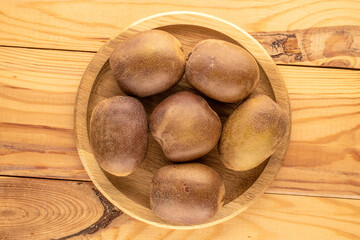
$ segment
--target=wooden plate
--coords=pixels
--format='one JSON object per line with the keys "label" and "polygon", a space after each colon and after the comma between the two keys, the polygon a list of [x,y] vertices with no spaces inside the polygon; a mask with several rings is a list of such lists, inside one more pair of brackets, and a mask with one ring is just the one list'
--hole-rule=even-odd
{"label": "wooden plate", "polygon": [[[149,140],[149,147],[146,159],[134,173],[126,177],[118,178],[105,174],[100,168],[93,155],[89,142],[88,129],[90,116],[95,105],[102,100],[117,95],[124,95],[116,84],[111,71],[108,60],[115,46],[125,39],[141,31],[152,29],[160,29],[175,35],[180,41],[187,55],[200,40],[212,38],[225,40],[242,46],[246,49],[256,58],[261,70],[261,78],[259,86],[256,90],[269,96],[277,102],[287,113],[290,118],[290,109],[287,91],[280,73],[271,58],[258,42],[240,28],[228,22],[208,15],[189,12],[173,12],[152,16],[137,22],[109,41],[99,50],[89,65],[84,74],[78,90],[75,108],[75,122],[74,120],[78,151],[82,162],[88,174],[95,185],[104,195],[111,202],[127,214],[137,219],[156,226],[177,229],[192,229],[210,226],[228,220],[247,208],[264,192],[280,169],[289,142],[290,130],[286,135],[281,145],[269,159],[256,168],[246,172],[236,172],[225,168],[219,159],[216,147],[199,161],[216,169],[224,179],[226,191],[225,204],[215,217],[205,224],[188,226],[170,224],[162,220],[151,211],[149,204],[149,187],[153,174],[161,167],[170,163],[164,156],[160,147],[150,135]],[[192,90],[183,78],[177,86],[162,94],[140,99],[149,115],[157,104],[172,93],[185,89]],[[225,104],[206,98],[211,107],[218,113],[223,124],[237,104]]]}

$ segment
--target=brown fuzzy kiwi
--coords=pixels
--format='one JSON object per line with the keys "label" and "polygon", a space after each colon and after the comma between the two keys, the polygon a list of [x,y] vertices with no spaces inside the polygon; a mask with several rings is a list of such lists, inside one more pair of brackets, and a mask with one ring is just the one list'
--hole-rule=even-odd
{"label": "brown fuzzy kiwi", "polygon": [[224,203],[225,189],[223,181],[219,174],[211,168],[199,163],[185,163],[187,164],[168,165],[160,168],[153,178],[150,193],[150,207],[160,218],[173,223],[188,225],[200,224],[209,221],[218,211]]}
{"label": "brown fuzzy kiwi", "polygon": [[217,114],[211,108],[203,98],[193,92],[185,91],[173,94],[160,103],[154,110],[151,115],[149,124],[150,132],[159,144],[160,144],[165,155],[170,161],[179,162],[189,161],[200,157],[208,153],[217,143],[220,137],[221,131],[221,122]]}
{"label": "brown fuzzy kiwi", "polygon": [[123,92],[129,95],[134,95],[140,97],[144,97],[160,93],[167,90],[176,84],[183,76],[186,60],[180,43],[172,34],[159,30],[149,30],[140,33],[120,43],[114,50],[110,57],[110,65],[116,80]]}
{"label": "brown fuzzy kiwi", "polygon": [[284,137],[289,127],[289,117],[282,108],[267,96],[258,94],[250,97],[238,107],[234,111],[229,117],[224,126],[221,138],[219,144],[219,149],[220,157],[227,168],[239,171],[246,171],[257,166],[273,154],[275,150]]}
{"label": "brown fuzzy kiwi", "polygon": [[187,62],[185,71],[186,77],[190,85],[204,94],[209,97],[219,101],[233,103],[244,100],[246,98],[254,91],[259,81],[259,68],[256,61],[253,56],[240,46],[222,40],[208,39],[201,42],[195,46]]}
{"label": "brown fuzzy kiwi", "polygon": [[148,129],[145,110],[142,104],[135,98],[127,96],[116,96],[102,101],[95,107],[92,113],[90,123],[90,140],[94,155],[99,164],[104,171],[116,176],[125,176],[131,173],[139,166],[146,156],[148,141],[148,137],[147,133]]}

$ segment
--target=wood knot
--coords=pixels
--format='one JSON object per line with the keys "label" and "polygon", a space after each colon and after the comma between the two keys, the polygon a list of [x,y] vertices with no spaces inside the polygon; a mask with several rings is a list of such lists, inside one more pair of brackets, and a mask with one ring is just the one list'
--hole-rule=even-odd
{"label": "wood knot", "polygon": [[342,56],[346,56],[351,55],[351,47],[354,41],[353,35],[351,34],[347,31],[343,30],[344,31],[338,31],[330,35],[325,41],[325,46],[323,51],[323,55],[326,57]]}

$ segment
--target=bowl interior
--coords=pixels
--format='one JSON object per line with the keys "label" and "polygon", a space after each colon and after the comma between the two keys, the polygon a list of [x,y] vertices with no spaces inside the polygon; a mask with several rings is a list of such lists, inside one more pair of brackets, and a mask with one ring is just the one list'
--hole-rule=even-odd
{"label": "bowl interior", "polygon": [[[105,173],[107,177],[115,187],[130,199],[147,208],[150,208],[149,199],[149,195],[150,185],[152,177],[157,170],[163,166],[172,163],[164,157],[159,143],[158,145],[149,132],[149,146],[147,155],[145,160],[135,172],[126,177],[115,177]],[[245,172],[238,172],[227,169],[219,159],[217,145],[211,152],[197,161],[213,168],[221,175],[224,181],[226,191],[225,200],[225,205],[237,198],[249,188],[263,171],[268,161],[253,169]],[[168,32],[174,35],[182,44],[186,57],[190,53],[194,46],[199,42],[206,39],[218,39],[225,40],[240,45],[234,40],[223,34],[208,28],[192,25],[168,25],[168,26],[157,28]],[[89,121],[93,108],[102,100],[114,96],[125,95],[120,89],[115,81],[108,61],[106,61],[96,79],[91,92],[87,114]],[[184,90],[196,91],[187,83],[185,75],[176,86],[163,93],[148,97],[139,99],[143,104],[146,110],[148,118],[157,104],[173,93]],[[202,95],[207,101],[212,108],[219,116],[223,124],[238,104],[229,104],[216,101]],[[255,91],[265,94],[274,99],[274,93],[268,78],[263,69],[259,66],[261,70],[260,84]]]}

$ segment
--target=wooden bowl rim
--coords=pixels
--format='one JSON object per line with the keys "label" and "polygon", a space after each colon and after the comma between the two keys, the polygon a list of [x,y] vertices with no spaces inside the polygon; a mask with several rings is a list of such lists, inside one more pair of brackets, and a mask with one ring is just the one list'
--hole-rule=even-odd
{"label": "wooden bowl rim", "polygon": [[[93,156],[88,137],[87,115],[89,99],[92,91],[93,84],[111,52],[108,46],[115,37],[110,39],[103,45],[92,59],[84,73],[78,89],[74,111],[74,126],[77,149],[83,165],[87,173],[94,184],[99,190],[109,201],[131,217],[155,226],[173,229],[194,229],[212,226],[230,219],[249,207],[258,197],[262,195],[274,179],[280,168],[284,159],[290,138],[291,126],[291,121],[289,130],[281,144],[270,158],[267,165],[252,186],[237,198],[223,207],[219,212],[224,212],[224,216],[218,219],[212,220],[204,224],[192,225],[175,225],[161,220],[157,221],[150,220],[136,214],[112,197],[111,191],[117,191],[119,195],[115,198],[120,198],[123,204],[129,201],[138,208],[144,210],[149,209],[137,203],[130,199],[114,187],[101,170]],[[172,25],[193,25],[203,27],[214,30],[230,37],[239,43],[253,55],[264,70],[268,78],[274,93],[276,101],[285,111],[291,119],[290,105],[287,92],[286,87],[281,75],[272,59],[263,47],[254,38],[239,27],[225,20],[203,13],[184,11],[162,13],[150,16],[134,23],[117,35],[118,36],[130,29],[136,27],[142,31]],[[93,63],[101,61],[100,67],[95,67]],[[89,84],[89,78],[93,81]],[[91,166],[88,163],[96,163]],[[104,183],[99,183],[100,179]],[[250,40],[250,42],[243,43]]]}

